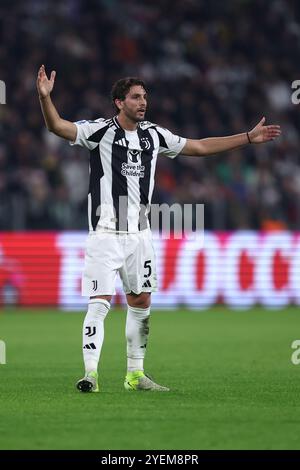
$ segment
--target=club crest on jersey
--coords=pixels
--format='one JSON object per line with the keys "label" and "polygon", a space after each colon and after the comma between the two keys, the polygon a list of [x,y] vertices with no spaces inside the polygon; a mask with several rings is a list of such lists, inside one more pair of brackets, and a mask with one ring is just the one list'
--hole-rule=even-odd
{"label": "club crest on jersey", "polygon": [[139,163],[141,158],[141,151],[137,150],[128,150],[128,153],[127,153],[129,160],[133,163]]}
{"label": "club crest on jersey", "polygon": [[142,137],[141,140],[141,147],[145,150],[149,150],[151,145],[150,146],[150,142],[148,138],[146,137]]}

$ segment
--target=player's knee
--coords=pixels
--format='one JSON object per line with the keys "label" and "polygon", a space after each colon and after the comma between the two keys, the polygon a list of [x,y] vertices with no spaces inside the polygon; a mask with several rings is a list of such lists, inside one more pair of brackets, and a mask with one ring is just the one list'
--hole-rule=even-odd
{"label": "player's knee", "polygon": [[99,296],[92,296],[90,297],[91,301],[93,299],[102,299],[108,301],[110,304],[111,302],[112,296],[110,295],[101,295]]}
{"label": "player's knee", "polygon": [[127,300],[128,304],[132,307],[141,308],[149,308],[151,303],[151,294],[149,293],[143,292],[143,293],[136,295],[138,294],[128,294],[127,296]]}

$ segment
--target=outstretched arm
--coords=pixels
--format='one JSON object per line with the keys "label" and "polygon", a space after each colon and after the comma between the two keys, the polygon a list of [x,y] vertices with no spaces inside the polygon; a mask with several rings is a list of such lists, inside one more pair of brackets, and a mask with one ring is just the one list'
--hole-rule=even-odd
{"label": "outstretched arm", "polygon": [[75,124],[69,121],[62,119],[59,115],[51,99],[50,95],[53,88],[56,74],[53,70],[49,80],[46,74],[44,65],[42,65],[39,70],[37,78],[37,88],[39,96],[40,102],[41,107],[45,122],[48,129],[50,131],[61,137],[71,141],[76,141],[77,129]]}
{"label": "outstretched arm", "polygon": [[265,116],[261,120],[251,131],[226,137],[216,137],[197,140],[188,139],[181,153],[182,155],[197,156],[202,156],[219,153],[220,152],[232,150],[247,144],[257,144],[266,142],[276,139],[281,133],[280,125],[264,125],[265,121]]}

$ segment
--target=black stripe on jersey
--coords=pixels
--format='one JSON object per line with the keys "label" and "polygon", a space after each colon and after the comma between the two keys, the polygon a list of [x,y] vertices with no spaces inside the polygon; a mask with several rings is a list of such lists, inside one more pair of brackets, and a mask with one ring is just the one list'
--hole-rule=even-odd
{"label": "black stripe on jersey", "polygon": [[111,120],[108,120],[108,124],[110,128],[112,128],[116,127],[114,122],[113,119],[109,119]]}
{"label": "black stripe on jersey", "polygon": [[99,152],[99,146],[97,145],[90,153],[90,173],[89,192],[91,195],[91,224],[95,232],[100,216],[101,193],[100,188],[100,180],[104,174],[101,159]]}
{"label": "black stripe on jersey", "polygon": [[[104,174],[101,160],[101,156],[99,150],[99,145],[97,145],[94,149],[90,151],[90,175],[89,190],[89,194],[91,194],[91,224],[95,232],[100,216],[100,207],[101,201],[100,180]],[[96,142],[99,144],[101,140],[105,134],[109,127],[107,125],[101,129],[97,131],[93,134],[87,139],[92,142]]]}
{"label": "black stripe on jersey", "polygon": [[145,212],[148,207],[149,203],[149,193],[151,173],[151,165],[153,157],[154,145],[153,139],[148,129],[143,131],[138,125],[137,131],[140,143],[140,147],[143,149],[141,153],[141,165],[145,167],[144,172],[144,177],[139,179],[140,199],[139,226],[138,224],[139,230],[143,230],[147,228],[147,224],[148,218]]}
{"label": "black stripe on jersey", "polygon": [[99,143],[109,128],[109,125],[106,125],[106,126],[100,129],[94,133],[90,136],[89,136],[87,140],[92,142]]}
{"label": "black stripe on jersey", "polygon": [[165,139],[162,134],[158,131],[156,127],[153,127],[157,133],[159,140],[160,147],[166,148],[167,149],[169,148],[166,143]]}
{"label": "black stripe on jersey", "polygon": [[117,128],[122,129],[119,123],[118,122],[117,116],[114,116],[112,119],[112,120]]}
{"label": "black stripe on jersey", "polygon": [[[115,131],[114,140],[112,146],[112,154],[111,158],[112,172],[112,194],[116,223],[116,231],[128,231],[128,191],[126,175],[122,175],[122,163],[127,164],[127,158],[128,142],[125,136],[125,131],[119,126]],[[121,139],[125,140],[127,147],[121,146],[115,143]]]}

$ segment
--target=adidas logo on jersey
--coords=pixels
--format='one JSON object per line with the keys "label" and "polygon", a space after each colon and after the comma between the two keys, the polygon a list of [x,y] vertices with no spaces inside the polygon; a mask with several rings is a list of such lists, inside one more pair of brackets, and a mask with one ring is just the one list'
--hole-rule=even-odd
{"label": "adidas logo on jersey", "polygon": [[126,139],[124,138],[121,139],[115,142],[116,145],[122,146],[127,148],[128,147],[128,143]]}

